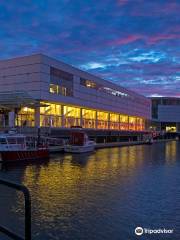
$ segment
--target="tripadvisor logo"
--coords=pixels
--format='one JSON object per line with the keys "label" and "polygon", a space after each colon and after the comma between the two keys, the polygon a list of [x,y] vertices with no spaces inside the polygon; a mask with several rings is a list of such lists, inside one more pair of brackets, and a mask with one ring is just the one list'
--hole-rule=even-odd
{"label": "tripadvisor logo", "polygon": [[143,234],[143,228],[141,227],[136,227],[135,232],[135,234],[139,236]]}
{"label": "tripadvisor logo", "polygon": [[139,236],[141,236],[143,234],[171,234],[175,231],[172,229],[167,229],[163,228],[155,229],[144,228],[140,227],[136,227],[135,230],[135,234]]}

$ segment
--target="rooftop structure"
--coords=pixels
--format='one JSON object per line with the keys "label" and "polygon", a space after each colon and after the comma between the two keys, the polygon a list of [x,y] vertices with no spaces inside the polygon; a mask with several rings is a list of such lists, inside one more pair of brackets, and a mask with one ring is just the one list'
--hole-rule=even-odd
{"label": "rooftop structure", "polygon": [[180,98],[170,97],[152,97],[152,118],[154,121],[154,123],[158,129],[159,130],[163,130],[173,132],[180,132]]}

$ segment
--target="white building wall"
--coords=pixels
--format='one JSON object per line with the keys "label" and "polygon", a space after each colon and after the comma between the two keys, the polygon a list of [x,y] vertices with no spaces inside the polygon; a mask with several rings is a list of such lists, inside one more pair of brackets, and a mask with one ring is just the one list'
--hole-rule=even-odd
{"label": "white building wall", "polygon": [[[0,92],[9,91],[26,91],[33,97],[39,100],[58,102],[70,104],[103,110],[122,113],[130,115],[138,116],[150,119],[151,117],[151,101],[148,99],[142,96],[110,82],[106,81],[86,72],[82,71],[64,63],[51,58],[41,54],[37,54],[31,56],[23,57],[7,60],[0,61]],[[74,88],[73,97],[57,95],[49,93],[50,75],[50,66],[70,73],[74,75],[73,80],[73,86]],[[127,93],[131,98],[115,96],[98,91],[94,89],[87,88],[80,85],[80,77],[90,80],[94,81],[104,86]]]}
{"label": "white building wall", "polygon": [[37,99],[40,99],[41,95],[41,91],[44,90],[44,83],[47,79],[43,77],[44,65],[43,67],[41,55],[35,55],[33,56],[25,57],[12,59],[8,60],[1,60],[0,63],[0,92],[11,91],[25,91],[31,95],[33,97]]}

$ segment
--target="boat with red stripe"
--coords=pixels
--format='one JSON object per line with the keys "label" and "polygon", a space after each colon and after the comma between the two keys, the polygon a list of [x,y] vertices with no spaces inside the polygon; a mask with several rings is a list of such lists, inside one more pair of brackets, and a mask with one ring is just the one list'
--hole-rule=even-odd
{"label": "boat with red stripe", "polygon": [[46,160],[49,159],[49,151],[47,147],[43,146],[39,147],[37,142],[34,142],[34,146],[28,146],[26,140],[26,136],[22,134],[18,134],[13,132],[11,133],[1,133],[0,136],[0,154],[1,162],[4,163],[11,162],[30,161]]}

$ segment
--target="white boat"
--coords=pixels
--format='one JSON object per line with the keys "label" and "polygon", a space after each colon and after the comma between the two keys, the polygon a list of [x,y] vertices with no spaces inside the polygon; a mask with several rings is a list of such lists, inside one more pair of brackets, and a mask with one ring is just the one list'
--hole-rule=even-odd
{"label": "white boat", "polygon": [[152,145],[153,144],[153,140],[154,139],[150,138],[146,140],[145,143],[145,144]]}
{"label": "white boat", "polygon": [[77,129],[77,128],[73,130],[72,130],[70,139],[69,143],[64,146],[64,151],[70,153],[84,153],[94,151],[95,147],[95,142],[89,140],[87,134],[81,129]]}

